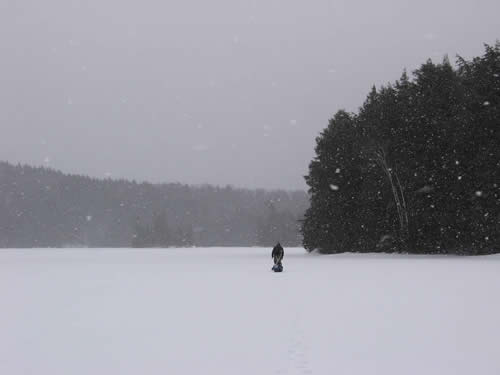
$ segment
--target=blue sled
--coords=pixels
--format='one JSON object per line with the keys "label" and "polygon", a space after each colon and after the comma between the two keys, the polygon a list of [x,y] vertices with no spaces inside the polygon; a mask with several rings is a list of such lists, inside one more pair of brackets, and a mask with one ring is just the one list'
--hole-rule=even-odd
{"label": "blue sled", "polygon": [[282,272],[283,270],[283,266],[280,264],[275,264],[272,268],[273,271],[276,272]]}

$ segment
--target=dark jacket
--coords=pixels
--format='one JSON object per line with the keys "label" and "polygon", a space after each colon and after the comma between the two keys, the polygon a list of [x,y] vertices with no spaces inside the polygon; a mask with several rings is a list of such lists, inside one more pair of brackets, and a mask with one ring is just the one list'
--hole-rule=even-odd
{"label": "dark jacket", "polygon": [[282,246],[281,246],[279,242],[273,249],[272,252],[272,258],[276,259],[279,261],[281,261],[283,259],[284,255],[284,250]]}

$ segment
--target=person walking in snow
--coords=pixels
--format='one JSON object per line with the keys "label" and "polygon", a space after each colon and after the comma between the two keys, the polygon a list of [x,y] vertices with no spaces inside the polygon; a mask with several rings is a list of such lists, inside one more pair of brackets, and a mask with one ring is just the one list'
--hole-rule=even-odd
{"label": "person walking in snow", "polygon": [[278,242],[276,246],[275,245],[272,251],[272,257],[274,261],[274,265],[276,266],[277,265],[281,266],[282,265],[281,263],[284,256],[284,250],[280,243]]}

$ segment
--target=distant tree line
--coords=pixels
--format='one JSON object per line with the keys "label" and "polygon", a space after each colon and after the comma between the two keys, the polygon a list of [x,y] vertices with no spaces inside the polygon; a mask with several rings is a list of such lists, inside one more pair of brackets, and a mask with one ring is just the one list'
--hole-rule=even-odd
{"label": "distant tree line", "polygon": [[192,227],[188,224],[185,228],[177,227],[173,227],[168,224],[167,213],[165,209],[160,212],[153,215],[152,224],[149,225],[142,223],[140,218],[136,218],[132,239],[132,247],[140,248],[141,247],[185,247],[194,246]]}
{"label": "distant tree line", "polygon": [[298,223],[309,204],[307,193],[303,191],[276,191],[241,189],[230,187],[204,186],[191,186],[180,184],[154,184],[123,180],[99,179],[74,175],[68,175],[46,168],[37,168],[0,162],[0,247],[60,247],[77,246],[100,247],[243,246],[269,246],[280,240],[287,246],[299,246],[302,240]]}
{"label": "distant tree line", "polygon": [[316,156],[311,162],[306,180],[311,197],[311,205],[302,224],[303,242],[307,250],[317,249],[323,253],[353,252],[390,252],[480,254],[500,252],[500,43],[493,46],[486,45],[484,55],[469,61],[459,57],[455,69],[445,57],[442,63],[436,64],[429,60],[413,73],[411,80],[405,72],[397,82],[371,91],[358,113],[337,112],[317,139]]}

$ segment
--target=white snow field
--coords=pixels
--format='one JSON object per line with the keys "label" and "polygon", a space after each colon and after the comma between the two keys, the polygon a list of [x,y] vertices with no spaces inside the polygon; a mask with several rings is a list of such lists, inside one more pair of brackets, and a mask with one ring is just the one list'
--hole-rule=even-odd
{"label": "white snow field", "polygon": [[61,249],[0,250],[0,374],[74,375],[181,374],[335,374],[426,374],[500,374],[500,256],[474,257],[440,257],[352,254],[325,256],[306,254],[303,249],[285,249],[284,273],[271,273],[271,249],[251,248],[197,248],[193,249]]}

